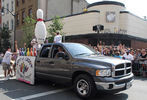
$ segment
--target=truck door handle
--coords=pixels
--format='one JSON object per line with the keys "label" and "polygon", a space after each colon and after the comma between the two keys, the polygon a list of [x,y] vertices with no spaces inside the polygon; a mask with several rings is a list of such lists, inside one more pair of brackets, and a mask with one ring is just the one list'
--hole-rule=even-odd
{"label": "truck door handle", "polygon": [[52,61],[50,62],[48,63],[50,64],[54,64],[54,62]]}
{"label": "truck door handle", "polygon": [[40,61],[36,61],[39,63],[40,63]]}

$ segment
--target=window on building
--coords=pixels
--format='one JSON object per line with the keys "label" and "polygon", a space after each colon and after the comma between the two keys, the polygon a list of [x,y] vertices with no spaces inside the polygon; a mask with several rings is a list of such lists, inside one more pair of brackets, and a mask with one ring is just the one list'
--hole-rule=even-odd
{"label": "window on building", "polygon": [[22,23],[24,23],[25,15],[25,11],[23,11],[22,14]]}
{"label": "window on building", "polygon": [[16,0],[16,5],[19,6],[19,0]]}
{"label": "window on building", "polygon": [[15,10],[14,9],[13,6],[14,2],[12,0],[11,3],[11,11]]}
{"label": "window on building", "polygon": [[16,24],[18,27],[19,23],[19,14],[16,14]]}
{"label": "window on building", "polygon": [[9,11],[9,4],[7,4],[7,10],[8,8],[7,13],[8,14],[9,13],[8,9]]}
{"label": "window on building", "polygon": [[11,23],[11,30],[13,30],[14,26],[14,22],[12,18]]}
{"label": "window on building", "polygon": [[22,3],[25,3],[25,0],[22,0]]}
{"label": "window on building", "polygon": [[32,9],[31,7],[28,11],[28,15],[31,16],[32,16]]}

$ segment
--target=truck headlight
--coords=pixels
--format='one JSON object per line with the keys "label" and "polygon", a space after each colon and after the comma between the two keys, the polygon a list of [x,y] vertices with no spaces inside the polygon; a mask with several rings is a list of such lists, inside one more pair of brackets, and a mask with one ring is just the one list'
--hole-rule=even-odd
{"label": "truck headlight", "polygon": [[96,70],[96,76],[111,76],[111,70],[109,69],[106,69],[102,70]]}

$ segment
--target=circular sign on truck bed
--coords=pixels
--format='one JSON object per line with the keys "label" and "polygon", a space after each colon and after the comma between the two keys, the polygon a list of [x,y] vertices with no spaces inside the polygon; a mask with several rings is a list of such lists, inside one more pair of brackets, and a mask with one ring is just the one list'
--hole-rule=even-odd
{"label": "circular sign on truck bed", "polygon": [[20,56],[17,58],[16,65],[16,79],[22,81],[26,83],[31,84],[33,85],[34,83],[34,70],[35,58],[37,57],[25,56]]}

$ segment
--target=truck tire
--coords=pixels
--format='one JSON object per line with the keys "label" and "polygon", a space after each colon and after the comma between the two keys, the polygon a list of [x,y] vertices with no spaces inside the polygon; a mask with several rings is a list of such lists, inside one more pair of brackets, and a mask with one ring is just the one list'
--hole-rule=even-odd
{"label": "truck tire", "polygon": [[77,76],[74,81],[74,87],[73,87],[75,91],[79,97],[87,99],[85,98],[89,98],[95,95],[96,93],[96,89],[95,84],[92,78],[88,75],[84,74],[81,74]]}

